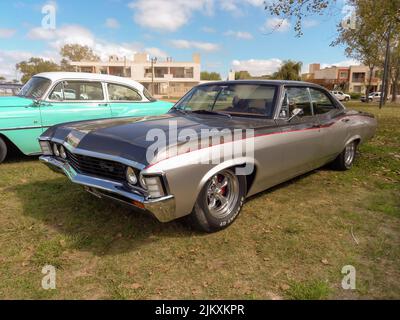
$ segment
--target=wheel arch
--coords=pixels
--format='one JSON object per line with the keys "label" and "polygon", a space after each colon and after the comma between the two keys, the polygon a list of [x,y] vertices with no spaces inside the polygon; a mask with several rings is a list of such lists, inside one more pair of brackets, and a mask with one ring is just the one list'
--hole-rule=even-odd
{"label": "wheel arch", "polygon": [[14,150],[22,153],[22,152],[15,143],[13,143],[11,139],[5,134],[0,132],[0,138],[4,141],[6,145],[9,150],[10,151]]}
{"label": "wheel arch", "polygon": [[[247,194],[253,185],[256,178],[257,173],[259,165],[254,158],[244,157],[243,158],[233,159],[224,162],[214,167],[207,172],[200,181],[198,188],[198,194],[199,194],[207,182],[217,173],[227,169],[243,168],[243,174],[246,179],[246,189],[247,187],[246,194]],[[244,174],[248,172],[248,174]]]}

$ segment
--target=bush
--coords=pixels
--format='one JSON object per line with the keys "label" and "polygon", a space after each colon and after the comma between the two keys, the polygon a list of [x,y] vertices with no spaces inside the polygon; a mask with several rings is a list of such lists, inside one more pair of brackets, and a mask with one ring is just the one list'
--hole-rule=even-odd
{"label": "bush", "polygon": [[354,100],[359,100],[361,97],[362,96],[361,93],[350,93],[351,99]]}

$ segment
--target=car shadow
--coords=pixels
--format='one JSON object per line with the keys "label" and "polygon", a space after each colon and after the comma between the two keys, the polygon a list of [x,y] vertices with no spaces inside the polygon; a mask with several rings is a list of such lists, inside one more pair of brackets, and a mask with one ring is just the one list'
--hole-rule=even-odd
{"label": "car shadow", "polygon": [[168,223],[160,223],[149,214],[141,211],[135,211],[130,207],[111,201],[97,198],[84,191],[82,187],[70,183],[63,177],[51,180],[19,185],[8,189],[16,194],[21,202],[23,209],[23,214],[41,222],[49,227],[49,231],[54,230],[67,238],[72,249],[90,251],[97,255],[109,255],[138,250],[142,247],[151,243],[161,241],[169,237],[189,237],[201,234],[191,229],[182,219]]}

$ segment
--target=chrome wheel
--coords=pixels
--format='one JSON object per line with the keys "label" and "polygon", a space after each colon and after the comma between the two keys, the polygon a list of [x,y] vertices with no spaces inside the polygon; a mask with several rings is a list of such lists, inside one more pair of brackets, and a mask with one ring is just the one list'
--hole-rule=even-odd
{"label": "chrome wheel", "polygon": [[207,190],[207,203],[210,214],[214,217],[218,219],[223,219],[229,215],[235,207],[239,198],[239,182],[237,177],[230,171],[224,171],[219,173],[212,177],[208,183]]}
{"label": "chrome wheel", "polygon": [[354,142],[346,146],[345,151],[345,157],[344,155],[345,165],[348,167],[350,167],[352,164],[354,160],[355,156],[356,147]]}

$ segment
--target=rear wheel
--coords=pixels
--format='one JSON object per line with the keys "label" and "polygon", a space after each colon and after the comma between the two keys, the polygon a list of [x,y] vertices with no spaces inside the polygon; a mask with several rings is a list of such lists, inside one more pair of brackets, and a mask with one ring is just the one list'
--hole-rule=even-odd
{"label": "rear wheel", "polygon": [[5,159],[7,155],[7,146],[3,139],[0,136],[0,163],[2,163]]}
{"label": "rear wheel", "polygon": [[342,152],[335,160],[333,163],[334,167],[339,170],[345,171],[346,170],[350,170],[352,167],[356,156],[357,146],[358,145],[357,141],[353,141],[348,144]]}
{"label": "rear wheel", "polygon": [[246,180],[245,176],[236,176],[232,170],[224,170],[213,176],[205,185],[200,193],[192,213],[189,217],[191,224],[196,228],[202,231],[209,232],[216,232],[226,228],[233,223],[238,216],[242,208],[245,199],[246,189]]}

